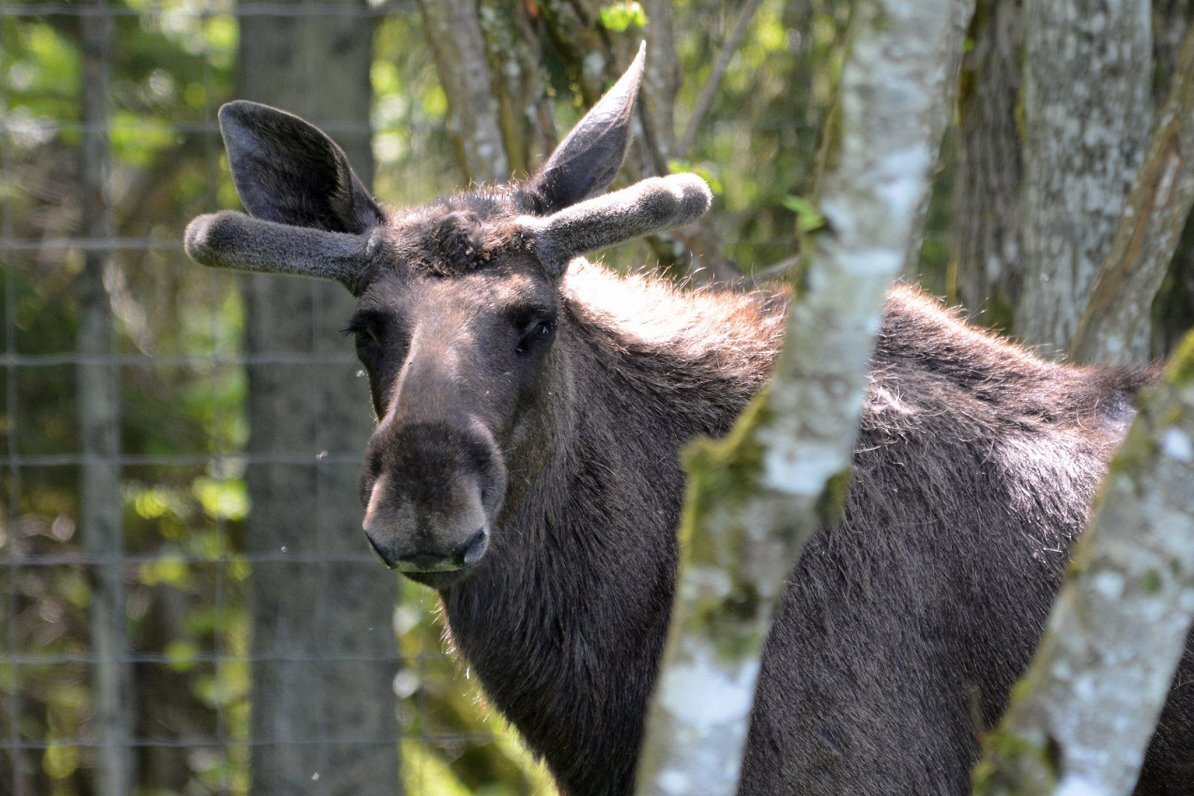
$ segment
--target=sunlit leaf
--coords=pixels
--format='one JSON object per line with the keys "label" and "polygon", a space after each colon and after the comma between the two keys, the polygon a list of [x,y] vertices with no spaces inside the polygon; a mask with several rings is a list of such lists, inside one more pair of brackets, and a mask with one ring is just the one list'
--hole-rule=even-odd
{"label": "sunlit leaf", "polygon": [[216,519],[238,520],[246,518],[249,508],[249,501],[246,484],[242,479],[218,479],[202,476],[193,481],[192,491],[209,517]]}
{"label": "sunlit leaf", "polygon": [[176,639],[167,644],[164,651],[169,664],[174,670],[182,672],[188,671],[194,668],[200,651],[196,644],[190,640]]}
{"label": "sunlit leaf", "polygon": [[629,1],[621,0],[603,6],[599,11],[599,16],[602,27],[614,32],[624,32],[631,28],[644,28],[648,21],[646,13],[641,4],[633,0]]}
{"label": "sunlit leaf", "polygon": [[43,768],[50,777],[56,779],[66,779],[72,776],[78,767],[78,750],[77,746],[54,743],[50,743],[45,750],[43,757]]}

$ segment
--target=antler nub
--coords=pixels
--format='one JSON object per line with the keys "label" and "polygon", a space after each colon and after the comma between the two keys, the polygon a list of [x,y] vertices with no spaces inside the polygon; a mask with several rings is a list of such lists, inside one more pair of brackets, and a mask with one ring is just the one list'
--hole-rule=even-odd
{"label": "antler nub", "polygon": [[367,236],[287,225],[255,218],[232,210],[198,216],[188,226],[185,233],[185,251],[193,260],[207,266],[247,271],[297,274],[340,281],[355,293],[358,276],[366,261]]}
{"label": "antler nub", "polygon": [[569,260],[576,256],[649,233],[690,223],[703,215],[710,207],[712,195],[703,179],[690,172],[659,177],[647,178],[624,189],[583,201],[546,217],[524,216],[518,220],[524,236],[531,242],[538,259],[554,272],[561,273]]}

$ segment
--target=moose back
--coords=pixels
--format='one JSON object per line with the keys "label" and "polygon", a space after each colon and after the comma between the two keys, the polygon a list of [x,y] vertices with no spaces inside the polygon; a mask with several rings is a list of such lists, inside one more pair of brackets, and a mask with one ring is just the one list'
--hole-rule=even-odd
{"label": "moose back", "polygon": [[[335,142],[299,118],[262,105],[234,101],[219,112],[234,181],[248,215],[228,211],[196,218],[185,233],[188,254],[205,265],[340,280],[358,299],[349,327],[369,379],[377,425],[367,447],[362,485],[365,537],[386,565],[439,591],[453,640],[487,692],[570,795],[629,793],[672,603],[677,555],[675,532],[685,484],[677,452],[696,435],[721,436],[766,380],[781,341],[787,293],[683,292],[650,276],[618,276],[581,257],[613,243],[696,220],[711,203],[705,183],[689,173],[652,178],[605,195],[624,156],[644,59],[641,55],[529,180],[457,194],[415,210],[389,210],[370,197]],[[968,326],[911,288],[890,295],[872,363],[844,518],[815,536],[792,575],[764,653],[740,788],[744,794],[966,794],[982,728],[995,723],[1038,640],[1072,543],[1085,524],[1094,491],[1133,412],[1132,399],[1149,378],[1140,370],[1061,367]],[[1194,688],[1173,692],[1146,758],[1139,793],[1194,792]],[[1177,681],[1194,678],[1189,645]]]}

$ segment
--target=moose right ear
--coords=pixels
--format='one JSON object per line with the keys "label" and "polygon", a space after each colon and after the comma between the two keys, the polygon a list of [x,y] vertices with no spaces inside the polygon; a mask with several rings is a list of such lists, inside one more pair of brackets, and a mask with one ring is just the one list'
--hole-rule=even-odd
{"label": "moose right ear", "polygon": [[252,216],[268,221],[335,232],[361,233],[381,223],[383,213],[351,168],[343,150],[319,129],[296,116],[268,106],[246,101],[235,101],[220,107],[219,119],[235,186],[243,204]]}
{"label": "moose right ear", "polygon": [[625,157],[630,134],[631,117],[641,81],[645,57],[645,42],[630,67],[577,124],[530,181],[528,187],[535,198],[536,211],[544,215],[555,212],[595,195],[606,188],[615,176]]}

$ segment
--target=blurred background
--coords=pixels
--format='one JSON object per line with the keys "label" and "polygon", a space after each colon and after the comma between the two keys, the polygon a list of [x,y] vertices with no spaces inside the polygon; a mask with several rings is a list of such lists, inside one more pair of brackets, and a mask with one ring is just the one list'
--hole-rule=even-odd
{"label": "blurred background", "polygon": [[[605,256],[612,267],[651,267],[687,284],[749,287],[797,270],[800,232],[818,224],[813,193],[818,155],[845,47],[850,3],[809,0],[602,2],[598,0],[167,0],[4,1],[0,8],[0,778],[0,794],[551,793],[550,781],[486,704],[463,666],[446,655],[433,592],[398,579],[378,564],[361,533],[355,481],[371,421],[367,385],[341,334],[352,304],[343,289],[307,280],[233,275],[196,267],[181,252],[182,229],[195,214],[238,206],[215,120],[221,102],[244,97],[291,110],[323,128],[344,147],[360,175],[387,204],[414,205],[469,185],[529,173],[647,40],[648,64],[634,145],[621,182],[682,168],[701,172],[716,192],[715,210],[699,227],[625,246]],[[957,115],[946,134],[918,265],[907,276],[991,326],[1014,331],[1024,274],[1015,266],[1016,197],[1022,168],[1016,125],[1018,2],[981,1],[968,41]],[[1194,252],[1188,231],[1156,300],[1142,355],[1160,356],[1194,316]],[[1163,101],[1192,3],[1155,2],[1151,101]],[[1050,354],[1065,341],[1028,340]]]}

